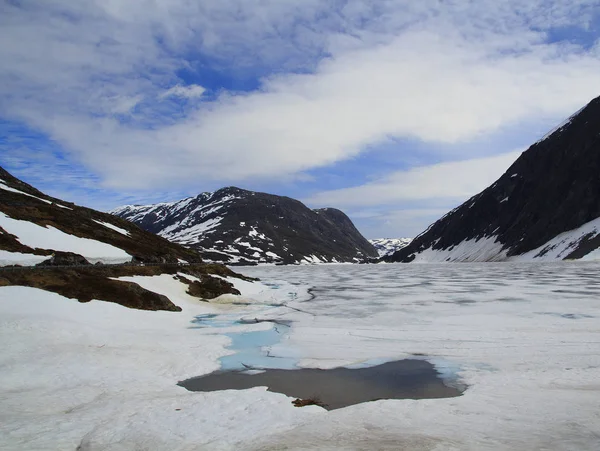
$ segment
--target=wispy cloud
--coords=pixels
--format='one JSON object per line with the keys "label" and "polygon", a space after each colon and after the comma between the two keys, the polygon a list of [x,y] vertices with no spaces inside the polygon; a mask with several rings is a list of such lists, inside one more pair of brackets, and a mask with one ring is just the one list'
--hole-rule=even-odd
{"label": "wispy cloud", "polygon": [[441,163],[394,172],[380,179],[363,185],[350,187],[342,189],[320,192],[305,200],[309,204],[317,206],[334,205],[345,207],[361,207],[377,205],[391,205],[407,201],[419,201],[443,199],[465,199],[479,192],[498,179],[522,152],[516,151],[491,157]]}
{"label": "wispy cloud", "polygon": [[201,96],[206,90],[204,87],[197,85],[193,84],[188,86],[176,85],[162,93],[158,96],[162,99],[173,96],[173,97],[192,98],[196,98]]}

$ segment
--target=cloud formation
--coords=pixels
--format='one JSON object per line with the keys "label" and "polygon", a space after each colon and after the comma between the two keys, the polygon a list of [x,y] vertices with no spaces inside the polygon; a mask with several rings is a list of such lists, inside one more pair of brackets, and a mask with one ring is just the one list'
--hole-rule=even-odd
{"label": "cloud formation", "polygon": [[305,200],[309,204],[318,206],[329,205],[336,205],[342,207],[360,207],[393,205],[405,201],[424,201],[438,199],[465,199],[481,191],[498,179],[519,156],[522,151],[516,151],[491,157],[441,163],[394,172],[382,178],[366,184],[342,189],[320,192]]}
{"label": "cloud formation", "polygon": [[194,98],[199,97],[207,90],[201,86],[194,84],[186,86],[176,85],[162,93],[159,97],[162,99],[173,96],[175,97],[188,98]]}
{"label": "cloud formation", "polygon": [[[548,125],[559,121],[600,93],[600,42],[597,30],[600,14],[598,0],[501,0],[436,2],[347,0],[342,2],[281,0],[124,0],[76,2],[68,0],[55,0],[44,2],[3,2],[0,6],[0,115],[3,120],[21,124],[47,137],[61,148],[65,158],[93,173],[102,187],[121,190],[198,188],[198,182],[228,184],[274,179],[306,178],[312,169],[334,165],[401,138],[432,145],[428,157],[432,163],[486,157],[510,150],[484,146],[474,154],[469,143],[525,123]],[[212,72],[238,77],[260,77],[257,89],[249,92],[207,87],[202,76],[208,64]],[[401,173],[407,185],[400,190],[418,199],[429,191],[422,168]],[[394,185],[397,172],[375,183],[342,191],[318,194],[335,200],[354,189],[389,196],[377,183]],[[474,194],[461,180],[449,180],[458,196]],[[412,149],[398,147],[410,161]]]}

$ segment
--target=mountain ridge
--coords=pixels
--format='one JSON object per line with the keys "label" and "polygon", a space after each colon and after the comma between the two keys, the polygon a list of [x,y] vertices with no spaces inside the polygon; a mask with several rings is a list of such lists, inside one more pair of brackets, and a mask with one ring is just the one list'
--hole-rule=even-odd
{"label": "mountain ridge", "polygon": [[332,208],[310,209],[301,202],[289,197],[251,191],[229,186],[212,192],[206,192],[177,201],[146,205],[126,206],[113,209],[110,213],[133,222],[145,229],[172,241],[197,250],[202,254],[204,259],[232,264],[278,263],[282,264],[338,262],[355,262],[378,256],[376,250],[360,233],[349,218],[342,211]]}

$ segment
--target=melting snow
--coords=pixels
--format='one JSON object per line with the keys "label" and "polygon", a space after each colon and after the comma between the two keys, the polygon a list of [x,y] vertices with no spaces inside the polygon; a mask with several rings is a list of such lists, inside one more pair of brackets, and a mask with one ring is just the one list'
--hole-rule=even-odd
{"label": "melting snow", "polygon": [[0,250],[0,266],[16,265],[27,266],[32,266],[50,258],[50,256],[43,256],[31,254],[14,252],[10,252],[5,250]]}
{"label": "melting snow", "polygon": [[32,248],[51,249],[59,251],[70,252],[76,253],[84,256],[92,263],[100,261],[106,263],[123,263],[131,260],[131,256],[121,249],[106,243],[91,239],[78,237],[68,234],[50,226],[45,227],[26,221],[12,219],[5,214],[0,212],[0,226],[9,233],[15,235],[22,244]]}

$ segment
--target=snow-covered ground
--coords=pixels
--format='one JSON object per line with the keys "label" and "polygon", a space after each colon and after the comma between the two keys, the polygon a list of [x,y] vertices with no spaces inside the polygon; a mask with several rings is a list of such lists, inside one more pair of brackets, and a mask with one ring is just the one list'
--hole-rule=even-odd
{"label": "snow-covered ground", "polygon": [[[34,289],[19,287],[0,288],[0,400],[0,448],[13,449],[152,450],[241,449],[336,449],[485,450],[533,449],[596,450],[600,435],[600,351],[598,262],[541,264],[343,265],[243,268],[247,275],[262,277],[267,287],[253,285],[247,297],[273,297],[290,306],[211,304],[197,302],[185,294],[184,286],[169,276],[134,279],[142,286],[166,294],[184,310],[180,313],[135,311],[101,301],[84,304]],[[228,350],[231,334],[265,330],[271,323],[241,324],[223,322],[224,327],[194,327],[192,319],[214,317],[271,318],[293,321],[287,336],[269,349],[269,355],[304,366],[325,368],[409,357],[428,358],[451,379],[457,377],[470,388],[459,398],[419,400],[382,400],[328,412],[318,407],[294,408],[289,397],[259,389],[192,394],[174,384],[178,381],[215,370]],[[312,296],[306,296],[305,285],[313,285]],[[296,289],[277,280],[299,283]]]}
{"label": "snow-covered ground", "polygon": [[[69,234],[50,226],[45,227],[26,221],[13,219],[0,211],[0,226],[7,232],[16,236],[20,243],[32,248],[51,249],[56,251],[73,252],[85,257],[92,263],[100,262],[105,263],[122,263],[130,261],[132,257],[123,250],[112,245],[88,238],[82,238]],[[15,264],[27,265],[33,262],[38,262],[39,258],[32,254],[15,253],[4,251],[0,256],[0,266]],[[50,258],[46,256],[42,260]]]}

